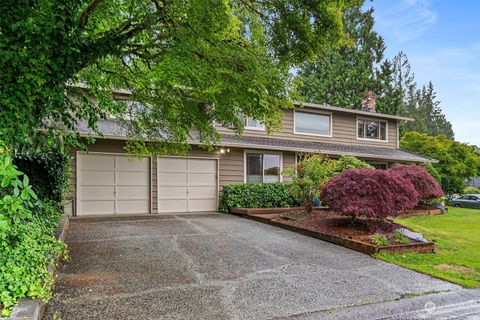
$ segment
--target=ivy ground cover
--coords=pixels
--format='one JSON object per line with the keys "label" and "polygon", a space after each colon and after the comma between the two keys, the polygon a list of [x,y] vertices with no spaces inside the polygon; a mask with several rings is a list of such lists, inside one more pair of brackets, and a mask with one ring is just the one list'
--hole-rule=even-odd
{"label": "ivy ground cover", "polygon": [[456,283],[469,288],[480,288],[480,235],[479,231],[480,221],[480,210],[460,208],[450,208],[447,214],[435,216],[424,216],[404,218],[399,218],[394,221],[403,225],[414,231],[420,232],[431,241],[435,242],[436,254],[379,254],[375,257],[411,269],[431,275],[435,277]]}

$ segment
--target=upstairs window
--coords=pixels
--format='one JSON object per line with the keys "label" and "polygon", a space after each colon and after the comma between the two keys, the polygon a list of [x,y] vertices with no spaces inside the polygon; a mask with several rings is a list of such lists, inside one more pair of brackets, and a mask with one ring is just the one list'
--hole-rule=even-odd
{"label": "upstairs window", "polygon": [[320,136],[331,136],[331,115],[327,114],[323,114],[313,113],[301,111],[295,111],[295,122],[294,133],[297,134],[313,135]]}
{"label": "upstairs window", "polygon": [[251,152],[246,153],[246,183],[269,182],[280,182],[281,162],[281,156],[277,154],[259,153]]}
{"label": "upstairs window", "polygon": [[259,130],[263,131],[265,130],[265,126],[264,122],[255,119],[251,117],[246,117],[240,114],[239,113],[239,117],[242,122],[243,122],[245,129],[255,130]]}
{"label": "upstairs window", "polygon": [[359,118],[357,121],[357,138],[362,139],[370,139],[374,140],[387,141],[387,122],[383,121],[364,119]]}

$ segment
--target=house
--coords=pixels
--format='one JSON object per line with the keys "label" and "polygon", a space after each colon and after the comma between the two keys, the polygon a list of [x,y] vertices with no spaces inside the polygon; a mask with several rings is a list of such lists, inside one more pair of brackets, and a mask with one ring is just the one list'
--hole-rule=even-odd
{"label": "house", "polygon": [[[73,215],[168,213],[182,212],[213,211],[217,210],[222,187],[226,184],[288,181],[282,174],[282,170],[295,164],[300,155],[306,153],[320,153],[335,157],[346,155],[356,156],[380,169],[386,168],[395,162],[410,163],[428,163],[436,160],[400,149],[398,124],[402,121],[414,121],[407,117],[375,113],[375,103],[367,94],[361,111],[311,103],[296,103],[295,108],[284,113],[281,131],[268,134],[262,122],[249,118],[244,118],[245,131],[242,137],[234,135],[230,130],[217,126],[217,130],[221,135],[221,143],[215,152],[209,152],[200,148],[198,141],[191,140],[192,149],[188,158],[178,157],[145,157],[140,160],[132,160],[123,150],[126,134],[114,120],[100,121],[99,126],[105,137],[88,146],[89,152],[75,151],[72,158],[74,197]],[[80,124],[78,129],[81,135],[86,136],[94,134],[86,125]]]}

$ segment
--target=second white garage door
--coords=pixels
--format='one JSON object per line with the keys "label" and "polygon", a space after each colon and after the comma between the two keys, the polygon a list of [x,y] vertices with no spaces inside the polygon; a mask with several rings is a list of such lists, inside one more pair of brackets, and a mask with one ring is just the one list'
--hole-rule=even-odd
{"label": "second white garage door", "polygon": [[157,168],[158,172],[158,213],[217,211],[217,197],[218,193],[217,182],[217,159],[171,158],[158,158]]}

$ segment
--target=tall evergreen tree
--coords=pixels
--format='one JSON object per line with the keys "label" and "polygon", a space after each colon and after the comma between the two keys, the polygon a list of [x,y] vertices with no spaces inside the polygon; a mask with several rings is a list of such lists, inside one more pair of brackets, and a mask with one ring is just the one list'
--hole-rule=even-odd
{"label": "tall evergreen tree", "polygon": [[387,61],[382,63],[384,57],[385,45],[383,38],[373,30],[374,25],[373,8],[363,12],[359,4],[345,11],[343,16],[344,30],[350,37],[352,41],[349,45],[334,49],[324,50],[319,59],[314,62],[305,63],[298,74],[303,83],[301,93],[304,99],[311,102],[324,103],[344,107],[357,109],[361,107],[361,101],[366,89],[370,89],[377,93],[377,107],[380,111],[390,113],[397,113],[399,109],[399,101],[390,97],[397,97],[390,91],[390,83],[393,75],[391,62]]}

